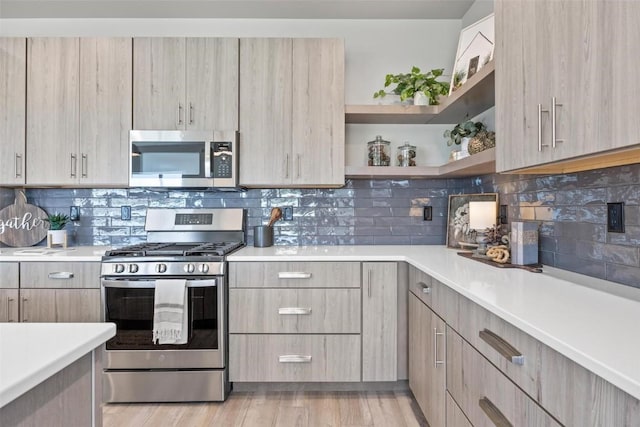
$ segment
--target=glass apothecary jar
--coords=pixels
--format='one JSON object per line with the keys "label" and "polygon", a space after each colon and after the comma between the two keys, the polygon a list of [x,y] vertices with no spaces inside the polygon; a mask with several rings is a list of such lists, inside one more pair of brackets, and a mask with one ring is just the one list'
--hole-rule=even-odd
{"label": "glass apothecary jar", "polygon": [[416,166],[415,157],[416,159],[416,146],[412,145],[405,141],[405,145],[399,146],[397,150],[397,154],[398,166],[406,167],[411,166]]}
{"label": "glass apothecary jar", "polygon": [[390,166],[390,156],[389,150],[390,142],[382,139],[382,138],[379,134],[374,141],[370,141],[367,143],[368,147],[368,166]]}

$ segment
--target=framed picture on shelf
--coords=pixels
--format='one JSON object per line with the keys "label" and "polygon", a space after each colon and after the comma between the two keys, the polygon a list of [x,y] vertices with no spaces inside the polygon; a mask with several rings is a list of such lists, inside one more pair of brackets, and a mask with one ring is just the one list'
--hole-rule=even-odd
{"label": "framed picture on shelf", "polygon": [[452,80],[450,86],[450,95],[481,69],[485,65],[493,59],[494,45],[495,41],[494,14],[490,15],[463,29],[460,35],[452,76]]}
{"label": "framed picture on shelf", "polygon": [[475,233],[469,228],[469,201],[492,201],[496,203],[496,213],[498,210],[498,193],[482,193],[480,194],[465,194],[449,195],[447,225],[446,246],[449,248],[468,248],[475,243],[474,237]]}

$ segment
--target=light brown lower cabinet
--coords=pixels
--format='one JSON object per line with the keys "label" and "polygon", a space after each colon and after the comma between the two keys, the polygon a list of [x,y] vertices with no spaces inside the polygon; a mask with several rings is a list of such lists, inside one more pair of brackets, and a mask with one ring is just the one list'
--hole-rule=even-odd
{"label": "light brown lower cabinet", "polygon": [[431,426],[445,426],[445,395],[446,391],[445,344],[445,323],[426,305],[410,292],[408,306],[409,316],[409,385],[420,408]]}
{"label": "light brown lower cabinet", "polygon": [[100,322],[100,289],[20,289],[20,322]]}
{"label": "light brown lower cabinet", "polygon": [[18,289],[0,289],[0,322],[18,322],[19,320],[18,314],[19,300],[19,293]]}

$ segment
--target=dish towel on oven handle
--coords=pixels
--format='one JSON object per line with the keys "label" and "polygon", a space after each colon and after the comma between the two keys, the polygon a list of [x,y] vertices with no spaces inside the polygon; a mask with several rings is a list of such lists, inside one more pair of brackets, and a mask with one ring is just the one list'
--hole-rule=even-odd
{"label": "dish towel on oven handle", "polygon": [[186,344],[188,336],[188,318],[187,291],[186,280],[176,279],[160,279],[155,281],[154,308],[153,331],[153,343],[160,344]]}

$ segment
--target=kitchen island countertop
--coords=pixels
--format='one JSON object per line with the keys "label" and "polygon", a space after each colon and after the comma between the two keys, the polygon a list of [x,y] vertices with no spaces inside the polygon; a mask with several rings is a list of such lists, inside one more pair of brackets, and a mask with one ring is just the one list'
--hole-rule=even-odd
{"label": "kitchen island countertop", "polygon": [[102,344],[115,335],[115,323],[0,323],[0,409],[6,405],[52,376]]}
{"label": "kitchen island countertop", "polygon": [[41,261],[46,261],[50,262],[57,261],[68,262],[81,261],[79,262],[101,261],[102,257],[107,250],[112,249],[108,246],[70,246],[66,248],[58,247],[48,248],[45,246],[35,246],[31,247],[21,247],[17,248],[9,247],[4,247],[0,248],[0,262]]}
{"label": "kitchen island countertop", "polygon": [[405,261],[421,270],[550,347],[640,400],[640,342],[636,339],[640,333],[640,290],[635,288],[545,266],[542,273],[533,273],[525,270],[497,268],[457,255],[458,250],[437,246],[313,246],[303,247],[274,246],[267,248],[246,247],[228,256],[228,260],[234,262],[265,261]]}

